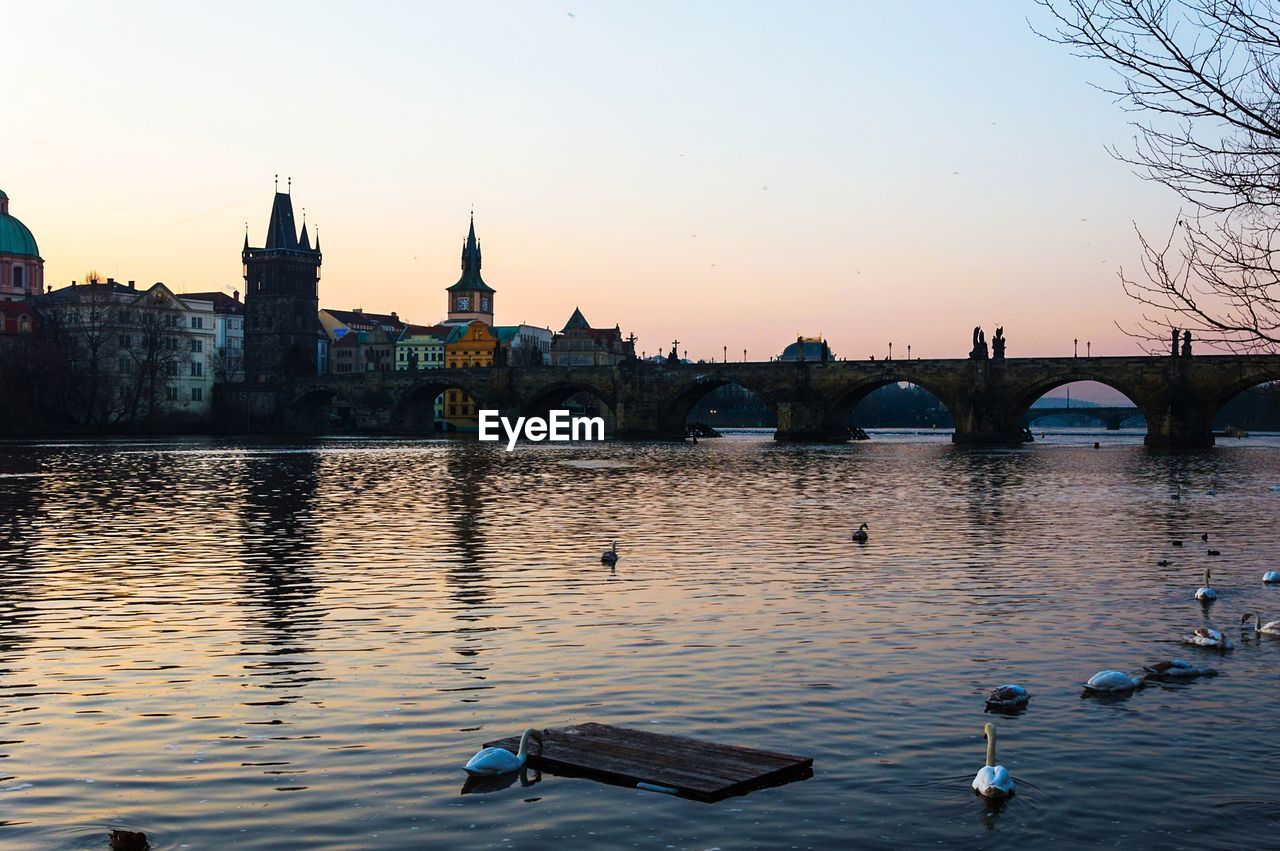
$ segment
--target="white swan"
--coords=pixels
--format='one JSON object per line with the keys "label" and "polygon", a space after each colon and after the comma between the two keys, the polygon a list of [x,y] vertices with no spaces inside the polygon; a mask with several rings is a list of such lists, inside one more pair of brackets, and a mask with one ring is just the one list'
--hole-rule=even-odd
{"label": "white swan", "polygon": [[1204,587],[1199,588],[1194,595],[1195,599],[1204,602],[1212,602],[1218,598],[1218,593],[1210,585],[1210,580],[1211,574],[1210,569],[1206,568],[1203,575],[1204,581]]}
{"label": "white swan", "polygon": [[868,524],[862,523],[858,530],[852,534],[852,540],[855,542],[864,543],[869,540],[868,528]]}
{"label": "white swan", "polygon": [[1242,627],[1251,618],[1255,619],[1255,633],[1280,637],[1280,620],[1268,622],[1264,624],[1260,614],[1256,613],[1247,613],[1242,616],[1241,623]]}
{"label": "white swan", "polygon": [[603,552],[601,556],[601,563],[607,565],[612,566],[616,565],[618,559],[617,546],[617,542],[613,541],[611,545],[611,549]]}
{"label": "white swan", "polygon": [[1262,580],[1264,584],[1280,584],[1280,571],[1268,571],[1264,573]]}
{"label": "white swan", "polygon": [[1146,677],[1145,673],[1134,678],[1118,670],[1103,670],[1092,676],[1087,682],[1084,687],[1086,691],[1097,693],[1121,693],[1131,691],[1144,685]]}
{"label": "white swan", "polygon": [[1234,648],[1234,644],[1219,631],[1206,627],[1199,627],[1193,633],[1183,636],[1183,642],[1191,645],[1214,648],[1221,650],[1230,650]]}
{"label": "white swan", "polygon": [[1180,679],[1192,678],[1202,676],[1213,676],[1217,675],[1217,670],[1212,668],[1201,668],[1193,665],[1186,660],[1178,659],[1173,659],[1154,663],[1148,666],[1144,666],[1144,670],[1149,676],[1157,678]]}
{"label": "white swan", "polygon": [[528,754],[528,744],[531,739],[541,744],[543,740],[542,733],[531,728],[525,730],[520,739],[518,753],[514,754],[502,747],[487,747],[476,753],[464,766],[464,770],[473,777],[491,777],[516,771],[525,765]]}
{"label": "white swan", "polygon": [[1012,795],[1014,791],[1014,781],[1005,767],[995,763],[996,735],[994,724],[986,723],[983,728],[987,743],[985,764],[977,773],[972,782],[972,787],[977,793],[986,797],[1001,798]]}
{"label": "white swan", "polygon": [[986,700],[986,706],[990,709],[1002,710],[1015,709],[1026,705],[1029,700],[1029,694],[1025,688],[1016,684],[1007,684],[992,690]]}

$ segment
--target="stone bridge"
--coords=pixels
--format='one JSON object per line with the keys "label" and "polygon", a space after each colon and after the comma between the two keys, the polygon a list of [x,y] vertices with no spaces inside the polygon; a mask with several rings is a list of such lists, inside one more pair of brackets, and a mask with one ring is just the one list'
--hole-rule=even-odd
{"label": "stone bridge", "polygon": [[[495,408],[507,415],[541,415],[582,391],[596,397],[614,412],[618,437],[662,439],[683,436],[687,413],[706,393],[730,383],[752,390],[777,413],[776,440],[840,441],[848,438],[847,425],[855,406],[870,393],[891,383],[909,382],[932,392],[954,417],[956,444],[1017,445],[1032,404],[1050,390],[1073,381],[1096,381],[1127,395],[1147,422],[1149,446],[1212,446],[1212,424],[1219,409],[1240,392],[1262,383],[1280,381],[1280,355],[1211,355],[1188,357],[1118,357],[738,363],[663,365],[633,361],[610,367],[497,367],[366,373],[305,379],[286,388],[244,387],[240,393],[257,397],[256,410],[273,417],[277,426],[301,430],[328,430],[336,420],[355,430],[425,432],[431,428],[434,399],[446,389],[457,388],[471,396],[480,408]],[[273,402],[262,404],[268,391]]]}
{"label": "stone bridge", "polygon": [[1139,419],[1144,415],[1139,408],[1132,406],[1093,406],[1089,407],[1043,407],[1030,409],[1023,419],[1023,424],[1029,427],[1040,420],[1048,418],[1069,418],[1077,420],[1095,420],[1104,424],[1107,430],[1116,431],[1121,429],[1125,422]]}

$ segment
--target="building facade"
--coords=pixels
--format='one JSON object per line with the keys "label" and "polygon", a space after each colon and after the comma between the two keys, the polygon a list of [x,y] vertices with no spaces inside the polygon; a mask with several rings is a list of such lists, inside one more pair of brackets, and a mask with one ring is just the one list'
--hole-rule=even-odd
{"label": "building facade", "polygon": [[576,308],[560,333],[554,336],[550,344],[550,363],[555,366],[589,366],[612,365],[635,357],[634,340],[622,338],[620,327],[608,328],[592,328],[580,310]]}
{"label": "building facade", "polygon": [[22,222],[9,213],[9,196],[0,190],[0,339],[26,336],[36,332],[39,319],[29,300],[41,293],[45,286],[45,263],[36,244],[36,239]]}
{"label": "building facade", "polygon": [[9,196],[0,190],[0,302],[24,300],[43,291],[43,260],[40,256],[36,241],[30,230],[18,219],[9,213]]}
{"label": "building facade", "polygon": [[[445,342],[445,352],[446,368],[493,367],[497,341],[490,326],[481,320],[475,320],[468,324],[453,326]],[[443,408],[444,421],[450,430],[473,431],[478,429],[478,412],[474,400],[460,390],[450,389],[444,393]]]}
{"label": "building facade", "polygon": [[445,368],[445,341],[453,328],[444,325],[426,326],[408,324],[396,340],[395,370],[400,371]]}
{"label": "building facade", "polygon": [[211,303],[214,315],[214,356],[211,363],[215,383],[240,382],[244,380],[244,336],[245,308],[237,290],[231,295],[216,292],[184,293],[180,295],[185,301],[194,299]]}
{"label": "building facade", "polygon": [[242,253],[246,285],[244,342],[245,346],[245,378],[248,383],[273,383],[316,374],[320,357],[318,290],[322,257],[318,240],[315,247],[311,246],[305,222],[299,234],[296,228],[290,194],[277,192],[274,197],[267,237],[262,248],[250,248],[246,234]]}
{"label": "building facade", "polygon": [[72,374],[68,415],[81,425],[106,426],[151,423],[198,423],[206,420],[211,413],[216,333],[215,315],[212,301],[174,294],[163,282],[141,291],[131,282],[124,285],[110,278],[56,289],[34,300],[50,335],[55,336]]}

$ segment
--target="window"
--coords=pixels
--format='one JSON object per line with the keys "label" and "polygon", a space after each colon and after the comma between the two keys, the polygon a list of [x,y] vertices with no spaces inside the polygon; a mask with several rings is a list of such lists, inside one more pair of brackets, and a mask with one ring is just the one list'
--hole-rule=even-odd
{"label": "window", "polygon": [[12,271],[12,283],[14,289],[22,289],[24,286],[24,268],[20,266],[15,266]]}
{"label": "window", "polygon": [[132,347],[131,335],[121,335],[119,338],[119,344],[122,349],[131,349]]}
{"label": "window", "polygon": [[170,376],[177,376],[178,372],[178,365],[176,361],[169,361],[166,365],[166,374]]}
{"label": "window", "polygon": [[122,373],[131,373],[133,364],[131,359],[126,357],[119,358],[119,371]]}
{"label": "window", "polygon": [[30,316],[23,316],[19,317],[18,324],[18,329],[19,333],[30,333],[32,329],[32,321]]}
{"label": "window", "polygon": [[202,401],[203,395],[203,388],[191,388],[191,401]]}
{"label": "window", "polygon": [[203,351],[203,339],[192,339],[190,342],[190,348],[192,353],[198,353]]}
{"label": "window", "polygon": [[193,377],[201,377],[203,374],[203,364],[198,361],[193,361],[190,366],[191,366],[190,375]]}
{"label": "window", "polygon": [[177,401],[178,397],[178,388],[174,386],[166,386],[166,401]]}
{"label": "window", "polygon": [[203,329],[203,317],[193,316],[191,319],[191,329]]}

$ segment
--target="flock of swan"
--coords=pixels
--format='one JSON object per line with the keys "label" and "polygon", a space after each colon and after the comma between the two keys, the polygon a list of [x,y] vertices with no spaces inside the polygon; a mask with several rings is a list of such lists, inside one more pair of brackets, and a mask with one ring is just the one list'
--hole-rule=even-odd
{"label": "flock of swan", "polygon": [[[1117,670],[1103,670],[1093,675],[1083,686],[1088,694],[1122,694],[1143,687],[1148,679],[1183,680],[1218,674],[1216,669],[1194,665],[1184,659],[1170,659],[1144,666],[1142,673],[1133,676]],[[531,727],[522,733],[517,754],[500,747],[483,748],[463,768],[471,777],[489,777],[511,773],[523,768],[527,761],[530,742],[542,743],[542,734]],[[988,721],[983,728],[986,745],[986,760],[970,784],[976,793],[989,798],[1003,798],[1014,794],[1015,783],[1008,769],[996,762],[996,727]],[[993,711],[1016,711],[1028,705],[1030,694],[1026,688],[1016,683],[996,687],[986,698],[986,706]],[[1222,632],[1208,627],[1201,627],[1182,637],[1185,644],[1227,651],[1235,646]],[[1255,634],[1280,637],[1280,620],[1265,622],[1259,613],[1247,612],[1241,618],[1241,628],[1253,618]],[[1205,568],[1203,575],[1204,585],[1195,591],[1194,598],[1207,606],[1218,599],[1218,591],[1211,586],[1211,569]],[[617,542],[613,541],[610,548],[602,553],[600,562],[608,567],[616,566],[618,559]],[[869,525],[863,522],[850,538],[856,543],[869,542]],[[1266,571],[1261,579],[1265,585],[1280,584],[1280,571]],[[1172,546],[1183,547],[1183,541],[1174,539]],[[1220,555],[1219,551],[1210,549],[1208,555]],[[1201,535],[1202,543],[1209,541],[1206,533]],[[1158,564],[1168,566],[1168,560],[1161,560]],[[1173,498],[1180,499],[1180,491]]]}
{"label": "flock of swan", "polygon": [[[1093,675],[1083,686],[1086,693],[1120,695],[1143,687],[1148,679],[1179,681],[1218,674],[1215,668],[1197,666],[1184,659],[1170,659],[1144,666],[1142,674],[1132,675],[1116,670],[1103,670]],[[994,724],[988,723],[983,726],[987,743],[986,762],[973,779],[972,787],[978,794],[992,798],[1002,798],[1014,794],[1014,782],[1008,771],[995,760],[996,735]],[[994,711],[1013,711],[1024,707],[1029,701],[1029,693],[1022,685],[1008,684],[994,689],[987,698],[987,707]],[[1225,651],[1233,650],[1235,644],[1220,631],[1207,627],[1201,627],[1181,638],[1185,644]],[[1265,622],[1261,614],[1247,611],[1242,617],[1240,623],[1243,630],[1250,619],[1254,620],[1254,632],[1259,635],[1280,637],[1280,620]],[[1211,569],[1205,568],[1203,575],[1203,585],[1194,592],[1193,598],[1207,607],[1220,598],[1218,592],[1211,584]],[[1268,585],[1280,584],[1280,571],[1266,571],[1261,579]],[[854,540],[866,541],[865,523],[859,539],[856,534]],[[1182,540],[1173,540],[1172,546],[1183,547]],[[1220,555],[1220,551],[1209,549],[1208,555]],[[1160,560],[1159,566],[1168,566],[1168,560]],[[1207,544],[1208,536],[1206,532],[1200,539]]]}

